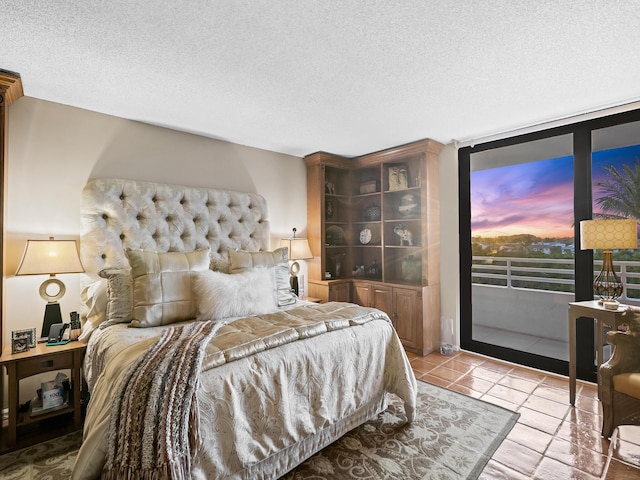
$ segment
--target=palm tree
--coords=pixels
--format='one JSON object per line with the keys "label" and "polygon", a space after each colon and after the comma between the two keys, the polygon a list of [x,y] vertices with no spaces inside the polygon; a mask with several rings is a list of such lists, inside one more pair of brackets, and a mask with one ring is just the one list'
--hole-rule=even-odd
{"label": "palm tree", "polygon": [[604,181],[597,182],[596,185],[603,194],[600,198],[596,199],[596,203],[602,208],[603,214],[597,214],[601,218],[631,218],[640,219],[640,159],[636,158],[633,167],[627,164],[623,164],[621,173],[614,165],[606,165],[602,167],[606,172],[610,178]]}

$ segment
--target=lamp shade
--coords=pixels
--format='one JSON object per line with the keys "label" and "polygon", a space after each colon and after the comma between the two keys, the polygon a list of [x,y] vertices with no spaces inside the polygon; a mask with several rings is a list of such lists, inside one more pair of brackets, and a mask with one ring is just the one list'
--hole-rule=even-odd
{"label": "lamp shade", "polygon": [[52,236],[49,240],[28,240],[25,249],[23,256],[17,271],[15,275],[51,275],[69,273],[82,273],[84,270],[78,254],[77,244],[75,240],[54,240]]}
{"label": "lamp shade", "polygon": [[307,239],[294,237],[293,238],[281,239],[280,247],[288,247],[289,253],[289,260],[300,260],[313,258],[308,241]]}
{"label": "lamp shade", "polygon": [[615,249],[634,249],[638,246],[636,219],[603,219],[601,220],[585,220],[580,222],[581,246],[581,250],[594,249],[610,250]]}

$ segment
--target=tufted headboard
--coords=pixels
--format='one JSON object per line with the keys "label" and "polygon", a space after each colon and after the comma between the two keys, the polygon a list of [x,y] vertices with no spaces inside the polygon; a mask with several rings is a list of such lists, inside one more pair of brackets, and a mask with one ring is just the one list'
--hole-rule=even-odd
{"label": "tufted headboard", "polygon": [[268,250],[270,235],[267,204],[263,197],[256,194],[144,182],[121,179],[100,178],[90,180],[82,190],[81,213],[81,259],[88,274],[92,275],[106,268],[128,268],[129,263],[125,255],[125,248],[143,249],[159,252],[175,251],[186,252],[210,246],[212,260],[227,260],[229,249],[239,249],[251,251]]}

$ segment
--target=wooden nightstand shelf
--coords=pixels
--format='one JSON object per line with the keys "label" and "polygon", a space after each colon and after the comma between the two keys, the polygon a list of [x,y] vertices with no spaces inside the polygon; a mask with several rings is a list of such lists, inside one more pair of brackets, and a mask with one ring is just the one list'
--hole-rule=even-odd
{"label": "wooden nightstand shelf", "polygon": [[[28,440],[18,436],[18,428],[23,427],[66,414],[73,414],[73,419],[69,429],[79,429],[82,425],[81,398],[82,385],[81,372],[83,359],[86,347],[84,343],[74,341],[65,345],[55,346],[47,346],[43,343],[38,344],[27,352],[12,355],[10,346],[5,348],[0,359],[0,365],[5,367],[8,377],[8,408],[9,412],[7,438],[2,446],[10,450],[29,444]],[[19,413],[19,386],[20,380],[38,374],[60,370],[71,370],[70,380],[71,384],[70,398],[68,406],[32,417],[29,411]]]}

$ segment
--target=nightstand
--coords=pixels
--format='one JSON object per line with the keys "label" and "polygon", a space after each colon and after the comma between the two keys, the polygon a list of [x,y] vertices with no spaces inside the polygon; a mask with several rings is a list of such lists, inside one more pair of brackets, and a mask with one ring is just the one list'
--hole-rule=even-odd
{"label": "nightstand", "polygon": [[[81,400],[81,370],[86,344],[77,341],[73,341],[65,345],[53,346],[47,346],[43,343],[38,344],[27,352],[11,354],[11,346],[6,346],[0,359],[0,365],[5,367],[8,377],[8,430],[6,446],[10,449],[14,449],[18,440],[22,443],[17,434],[18,428],[24,426],[62,415],[73,414],[72,427],[78,430],[82,425]],[[71,384],[70,398],[68,406],[37,415],[31,417],[31,411],[19,412],[19,390],[20,380],[34,375],[59,370],[71,370],[70,380]]]}

